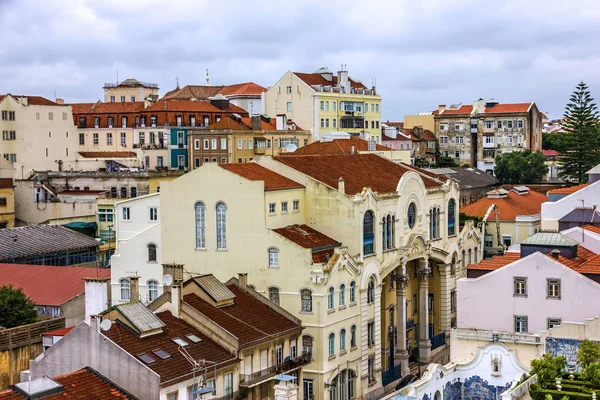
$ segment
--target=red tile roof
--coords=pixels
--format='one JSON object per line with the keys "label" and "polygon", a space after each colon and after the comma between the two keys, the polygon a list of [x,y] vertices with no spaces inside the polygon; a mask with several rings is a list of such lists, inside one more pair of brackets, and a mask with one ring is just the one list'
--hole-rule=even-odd
{"label": "red tile roof", "polygon": [[238,338],[241,348],[246,348],[275,339],[284,335],[296,333],[300,334],[302,326],[287,318],[233,284],[226,285],[235,296],[232,304],[220,307],[216,307],[202,299],[195,294],[186,294],[183,301]]}
{"label": "red tile roof", "polygon": [[[307,73],[293,72],[296,76],[307,84],[311,86],[315,85],[332,86],[337,84],[337,76],[334,72],[333,76],[332,81],[329,81],[322,76],[321,74],[317,73]],[[349,77],[350,84],[352,88],[367,88],[360,81],[356,81]]]}
{"label": "red tile roof", "polygon": [[588,186],[588,184],[582,184],[580,185],[574,186],[555,189],[551,190],[546,193],[550,194],[566,194],[568,195],[576,192]]}
{"label": "red tile roof", "polygon": [[[263,130],[276,130],[276,119],[274,118],[270,118],[268,122],[264,120],[261,117],[261,125],[260,129]],[[250,129],[252,129],[253,124],[252,123],[252,118],[250,117],[244,117],[243,119],[242,117],[242,122]]]}
{"label": "red tile roof", "polygon": [[403,128],[404,126],[404,122],[396,122],[386,121],[381,123],[391,127]]}
{"label": "red tile roof", "polygon": [[[112,324],[111,329],[105,332],[106,336],[134,357],[145,353],[156,360],[149,364],[143,363],[160,376],[161,386],[166,387],[191,378],[192,374],[189,362],[178,350],[178,345],[171,340],[178,337],[186,340],[185,335],[192,333],[200,338],[202,342],[186,346],[185,350],[196,360],[203,359],[212,361],[217,363],[217,369],[219,369],[238,363],[238,358],[184,321],[173,316],[169,311],[156,314],[166,326],[162,328],[162,332],[140,338],[130,329],[118,321]],[[157,349],[162,349],[171,354],[169,358],[161,359],[151,352]]]}
{"label": "red tile roof", "polygon": [[[355,154],[353,155],[314,155],[302,156],[288,155],[275,157],[276,160],[313,178],[335,189],[338,189],[338,181],[341,176],[345,182],[345,193],[350,196],[361,192],[365,187],[369,187],[376,193],[397,193],[397,186],[400,179],[405,173],[418,169],[395,163],[376,154]],[[442,183],[434,179],[422,176],[426,188],[439,187]]]}
{"label": "red tile roof", "polygon": [[[352,148],[357,153],[360,151],[368,151],[369,142],[368,141],[352,136],[347,139],[335,139],[331,141],[320,142],[315,142],[299,148],[293,153],[289,153],[285,155],[309,155],[332,154],[352,154]],[[388,147],[376,144],[376,150],[381,151],[392,150]]]}
{"label": "red tile roof", "polygon": [[13,97],[14,100],[18,102],[18,98],[25,97],[27,98],[27,101],[28,105],[49,106],[60,106],[60,105],[52,101],[40,96],[15,95],[13,94],[7,94],[5,95],[0,95],[0,102],[5,98],[3,97],[9,96]]}
{"label": "red tile roof", "polygon": [[0,178],[0,188],[10,188],[14,187],[13,179],[11,178]]}
{"label": "red tile roof", "polygon": [[93,106],[97,103],[72,103],[74,104],[69,104],[72,108],[73,115],[74,114],[80,114],[91,113]]}
{"label": "red tile roof", "polygon": [[329,246],[337,247],[341,244],[337,241],[329,237],[324,234],[319,232],[307,225],[304,224],[300,225],[297,224],[275,229],[272,230],[289,240],[304,248],[311,249],[319,248]]}
{"label": "red tile roof", "polygon": [[244,83],[235,84],[223,87],[219,93],[225,96],[244,95],[248,96],[251,95],[261,95],[262,93],[267,91],[267,89],[253,82],[246,82]]}
{"label": "red tile roof", "polygon": [[[64,387],[64,391],[60,393],[43,398],[49,400],[88,400],[92,399],[97,400],[132,399],[136,398],[111,382],[97,372],[88,367],[83,369],[53,378],[52,379]],[[26,399],[13,389],[0,392],[0,400],[21,400]]]}
{"label": "red tile roof", "polygon": [[213,105],[209,102],[205,101],[181,100],[159,100],[144,110],[149,111],[176,111],[185,112],[190,111],[211,112],[215,113],[220,112],[237,113],[241,115],[247,115],[247,111],[230,103],[228,108],[222,110]]}
{"label": "red tile roof", "polygon": [[93,113],[135,113],[143,111],[145,102],[141,101],[142,102],[101,102],[96,105],[93,109]]}
{"label": "red tile roof", "polygon": [[94,277],[106,278],[110,278],[110,269],[101,269],[77,267],[65,267],[19,264],[8,264],[2,263],[0,266],[0,285],[4,285],[11,284],[15,287],[22,288],[26,295],[32,299],[34,303],[38,305],[59,306],[71,299],[84,293],[84,282],[83,278],[96,278]]}
{"label": "red tile roof", "polygon": [[418,141],[422,140],[429,141],[436,141],[438,140],[436,136],[430,131],[426,129],[423,130],[422,138],[420,139],[415,130],[418,128],[406,128],[404,129],[403,130],[405,135],[410,135],[411,139],[414,141]]}
{"label": "red tile roof", "polygon": [[533,103],[523,103],[503,104],[499,103],[491,107],[485,107],[485,114],[496,113],[522,113],[527,112]]}
{"label": "red tile roof", "polygon": [[247,130],[252,129],[243,123],[237,122],[230,117],[226,116],[220,120],[209,125],[206,129],[211,130],[226,130],[224,129],[233,130]]}
{"label": "red tile roof", "polygon": [[599,227],[592,225],[587,225],[583,226],[583,230],[584,229],[600,235],[600,227]]}
{"label": "red tile roof", "polygon": [[560,154],[555,150],[542,150],[542,154],[547,157],[557,156]]}
{"label": "red tile roof", "polygon": [[136,152],[124,151],[99,151],[95,152],[78,152],[84,158],[133,158],[137,157]]}
{"label": "red tile roof", "polygon": [[[491,205],[495,203],[498,209],[498,219],[504,221],[514,221],[517,216],[534,215],[540,213],[542,203],[546,202],[548,198],[544,195],[530,189],[527,194],[520,195],[510,190],[506,198],[493,198],[485,197],[460,209],[461,212],[471,216],[483,217]],[[492,220],[496,217],[493,211],[489,218]]]}
{"label": "red tile roof", "polygon": [[212,97],[219,93],[225,86],[214,86],[192,85],[187,85],[182,88],[177,88],[173,90],[166,93],[161,99],[162,100],[176,99],[181,100],[189,100],[193,98],[200,100],[208,100],[209,97]]}
{"label": "red tile roof", "polygon": [[70,327],[69,327],[56,330],[42,333],[42,336],[64,336],[76,327],[74,326]]}
{"label": "red tile roof", "polygon": [[289,189],[304,188],[304,186],[288,178],[283,176],[256,163],[251,162],[249,163],[218,164],[223,168],[252,181],[264,181],[265,191],[282,190]]}
{"label": "red tile roof", "polygon": [[459,108],[455,109],[451,109],[447,108],[440,112],[439,109],[433,111],[434,116],[435,115],[470,115],[473,110],[473,106],[471,105],[461,105]]}

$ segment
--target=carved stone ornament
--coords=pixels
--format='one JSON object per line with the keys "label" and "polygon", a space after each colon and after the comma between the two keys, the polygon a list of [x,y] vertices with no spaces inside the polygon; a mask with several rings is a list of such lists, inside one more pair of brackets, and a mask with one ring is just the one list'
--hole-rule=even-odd
{"label": "carved stone ornament", "polygon": [[410,277],[406,274],[395,274],[394,277],[398,289],[402,288],[406,288],[408,284],[409,278]]}
{"label": "carved stone ornament", "polygon": [[427,266],[420,268],[417,271],[417,276],[419,280],[424,280],[428,279],[431,273],[431,269],[427,264]]}

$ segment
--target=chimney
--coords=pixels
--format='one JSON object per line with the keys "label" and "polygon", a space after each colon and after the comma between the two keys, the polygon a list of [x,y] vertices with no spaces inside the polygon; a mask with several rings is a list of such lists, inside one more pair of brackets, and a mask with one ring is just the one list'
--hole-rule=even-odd
{"label": "chimney", "polygon": [[345,65],[342,65],[340,71],[338,71],[338,86],[340,87],[340,91],[343,93],[350,93],[350,86],[348,72],[345,67]]}
{"label": "chimney", "polygon": [[130,302],[135,302],[140,300],[139,284],[139,280],[140,276],[132,276],[134,277],[129,277],[130,285]]}
{"label": "chimney", "polygon": [[28,98],[26,97],[20,97],[19,96],[18,101],[21,105],[28,106]]}
{"label": "chimney", "polygon": [[345,194],[345,182],[343,178],[341,176],[338,180],[338,191],[343,194]]}
{"label": "chimney", "polygon": [[163,276],[168,274],[172,276],[173,280],[175,283],[184,281],[183,280],[183,264],[163,264]]}
{"label": "chimney", "polygon": [[240,289],[246,290],[248,286],[247,277],[248,274],[246,273],[238,273],[238,280],[239,284],[238,285]]}
{"label": "chimney", "polygon": [[217,94],[216,96],[209,98],[210,104],[216,107],[221,110],[224,110],[229,108],[229,101],[226,97],[221,94]]}
{"label": "chimney", "polygon": [[351,147],[351,154],[355,154],[355,148],[353,144]]}
{"label": "chimney", "polygon": [[561,253],[560,250],[556,249],[553,249],[551,252],[552,259],[553,258],[558,259],[558,257]]}
{"label": "chimney", "polygon": [[445,104],[441,104],[439,105],[438,106],[438,110],[440,113],[446,109],[446,105]]}
{"label": "chimney", "polygon": [[91,317],[104,311],[110,307],[111,303],[111,295],[110,278],[84,278],[85,312],[85,318],[86,322],[91,323]]}
{"label": "chimney", "polygon": [[90,325],[92,328],[93,329],[99,332],[100,332],[101,329],[100,326],[102,319],[100,315],[90,315]]}
{"label": "chimney", "polygon": [[473,108],[475,113],[483,113],[485,110],[485,100],[482,98],[477,99],[479,100],[473,101]]}
{"label": "chimney", "polygon": [[252,116],[252,130],[258,131],[262,130],[261,117],[262,116],[258,115],[256,116]]}
{"label": "chimney", "polygon": [[171,287],[171,312],[174,317],[179,318],[179,313],[181,301],[181,295],[182,289],[180,285],[178,284],[173,284]]}
{"label": "chimney", "polygon": [[55,100],[55,104],[56,103],[60,105],[64,105],[64,99],[60,98],[56,98]]}

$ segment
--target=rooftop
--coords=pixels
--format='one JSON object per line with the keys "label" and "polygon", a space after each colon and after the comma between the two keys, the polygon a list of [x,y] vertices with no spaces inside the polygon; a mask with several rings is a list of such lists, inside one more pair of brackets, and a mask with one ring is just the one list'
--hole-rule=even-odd
{"label": "rooftop", "polygon": [[[350,136],[346,139],[336,139],[329,141],[322,141],[314,142],[299,148],[294,152],[287,154],[294,155],[308,155],[331,154],[353,154],[353,151],[357,153],[360,151],[369,151],[369,142],[365,140],[352,136]],[[383,145],[376,144],[376,151],[386,151],[391,149]]]}
{"label": "rooftop", "polygon": [[222,85],[213,86],[211,85],[187,85],[182,88],[177,88],[166,93],[161,100],[175,99],[180,100],[189,100],[193,99],[205,101],[218,94],[228,97],[237,96],[259,96],[267,90],[267,89],[253,82],[246,82],[244,83],[234,84],[226,86]]}
{"label": "rooftop", "polygon": [[[467,215],[479,217],[484,217],[490,206],[495,203],[497,207],[499,220],[506,221],[514,221],[517,216],[523,216],[539,214],[541,211],[541,204],[547,201],[547,196],[537,192],[530,190],[525,194],[518,194],[511,190],[504,194],[498,194],[506,197],[493,197],[495,198],[486,197],[463,207],[459,210]],[[490,220],[495,219],[495,211],[489,216]]]}
{"label": "rooftop", "polygon": [[59,306],[71,299],[77,296],[82,295],[85,291],[84,282],[83,278],[110,278],[110,269],[101,269],[78,267],[65,267],[38,265],[16,264],[3,264],[0,264],[0,285],[12,284],[15,288],[22,288],[26,295],[31,298],[36,305]]}
{"label": "rooftop", "polygon": [[415,127],[413,128],[406,128],[402,130],[406,136],[410,136],[413,141],[418,141],[422,140],[431,141],[438,141],[437,137],[429,130]]}
{"label": "rooftop", "polygon": [[8,93],[9,94],[0,94],[0,102],[2,102],[6,96],[12,97],[15,101],[19,102],[18,98],[27,98],[27,105],[48,106],[62,106],[55,102],[40,96],[16,95]]}
{"label": "rooftop", "polygon": [[[319,85],[328,86],[337,85],[338,81],[337,75],[334,73],[332,73],[332,81],[327,80],[322,74],[315,72],[316,73],[311,73],[293,72],[296,76],[310,86]],[[366,86],[359,81],[354,80],[350,77],[349,78],[350,87],[355,88],[366,89]]]}
{"label": "rooftop", "polygon": [[410,172],[415,172],[421,175],[426,188],[440,187],[442,183],[428,176],[419,169],[405,164],[398,164],[375,154],[356,154],[352,155],[313,155],[301,156],[293,155],[279,156],[274,159],[313,178],[337,190],[339,177],[344,178],[345,194],[352,196],[363,191],[367,187],[378,193],[397,193],[397,186],[399,181],[404,174]]}
{"label": "rooftop", "polygon": [[[161,386],[165,387],[192,378],[191,366],[187,359],[178,350],[179,345],[172,340],[176,338],[180,338],[189,342],[185,349],[193,359],[198,360],[204,359],[216,362],[219,369],[238,363],[237,357],[232,355],[225,349],[184,321],[173,316],[168,310],[155,315],[165,324],[160,333],[152,335],[141,337],[119,321],[113,323],[110,329],[104,333],[114,342],[133,356],[137,358],[160,376]],[[184,339],[191,333],[202,340],[197,343]],[[152,352],[159,349],[165,350],[166,354],[161,353],[164,359]],[[145,359],[151,362],[143,361],[139,356],[146,355]]]}
{"label": "rooftop", "polygon": [[493,175],[489,174],[484,171],[474,168],[462,168],[455,167],[451,168],[442,168],[426,169],[439,177],[443,177],[452,179],[457,182],[461,190],[462,189],[481,188],[491,186],[496,183],[496,179]]}
{"label": "rooftop", "polygon": [[135,152],[127,151],[93,151],[89,152],[78,152],[84,158],[133,158],[137,157]]}
{"label": "rooftop", "polygon": [[64,336],[69,333],[69,332],[75,328],[75,326],[71,326],[71,327],[64,328],[46,332],[42,333],[42,336]]}
{"label": "rooftop", "polygon": [[281,314],[232,283],[226,286],[235,296],[232,304],[222,307],[216,307],[194,294],[188,294],[184,296],[184,301],[189,305],[200,312],[236,337],[237,337],[241,348],[250,347],[295,332],[300,333],[302,329],[301,325],[287,318]]}
{"label": "rooftop", "polygon": [[555,150],[542,150],[542,154],[547,157],[550,157],[557,156],[560,154]]}
{"label": "rooftop", "polygon": [[296,224],[281,228],[273,229],[273,231],[304,248],[312,250],[312,260],[314,264],[325,263],[330,259],[334,252],[334,248],[342,245],[339,242],[329,237],[322,233],[315,230],[307,225],[304,224],[300,225]]}
{"label": "rooftop", "polygon": [[149,332],[153,332],[161,329],[165,327],[165,323],[162,321],[143,304],[138,301],[128,303],[118,304],[110,308],[101,314],[102,315],[112,310],[116,310],[120,312],[125,319],[129,322],[140,335]]}
{"label": "rooftop", "polygon": [[252,181],[264,181],[264,190],[267,191],[291,189],[304,188],[304,186],[296,182],[273,171],[253,162],[247,163],[218,164],[219,166],[229,171]]}
{"label": "rooftop", "polygon": [[245,95],[248,96],[260,96],[262,93],[267,91],[267,89],[253,82],[246,82],[244,83],[235,84],[227,86],[224,86],[219,93],[225,96]]}
{"label": "rooftop", "polygon": [[580,184],[582,185],[578,185],[569,187],[565,187],[551,190],[546,193],[550,194],[564,194],[569,195],[578,191],[588,186],[588,184]]}
{"label": "rooftop", "polygon": [[[98,400],[131,399],[138,399],[127,392],[91,368],[87,367],[64,375],[53,378],[50,382],[55,381],[55,388],[62,387],[62,390],[58,389],[59,393],[42,398],[48,400],[87,400],[91,399]],[[27,397],[20,395],[18,389],[13,388],[8,390],[0,392],[0,400],[18,400],[27,399]]]}
{"label": "rooftop", "polygon": [[578,242],[571,238],[558,232],[537,232],[519,243],[522,245],[529,245],[552,246],[564,247],[567,246],[574,246],[578,244]]}

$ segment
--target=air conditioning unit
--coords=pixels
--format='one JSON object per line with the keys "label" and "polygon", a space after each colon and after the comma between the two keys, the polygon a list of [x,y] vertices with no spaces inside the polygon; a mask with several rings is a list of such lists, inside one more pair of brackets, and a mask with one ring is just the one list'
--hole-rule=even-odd
{"label": "air conditioning unit", "polygon": [[518,147],[522,147],[522,144],[520,143],[519,142]]}

